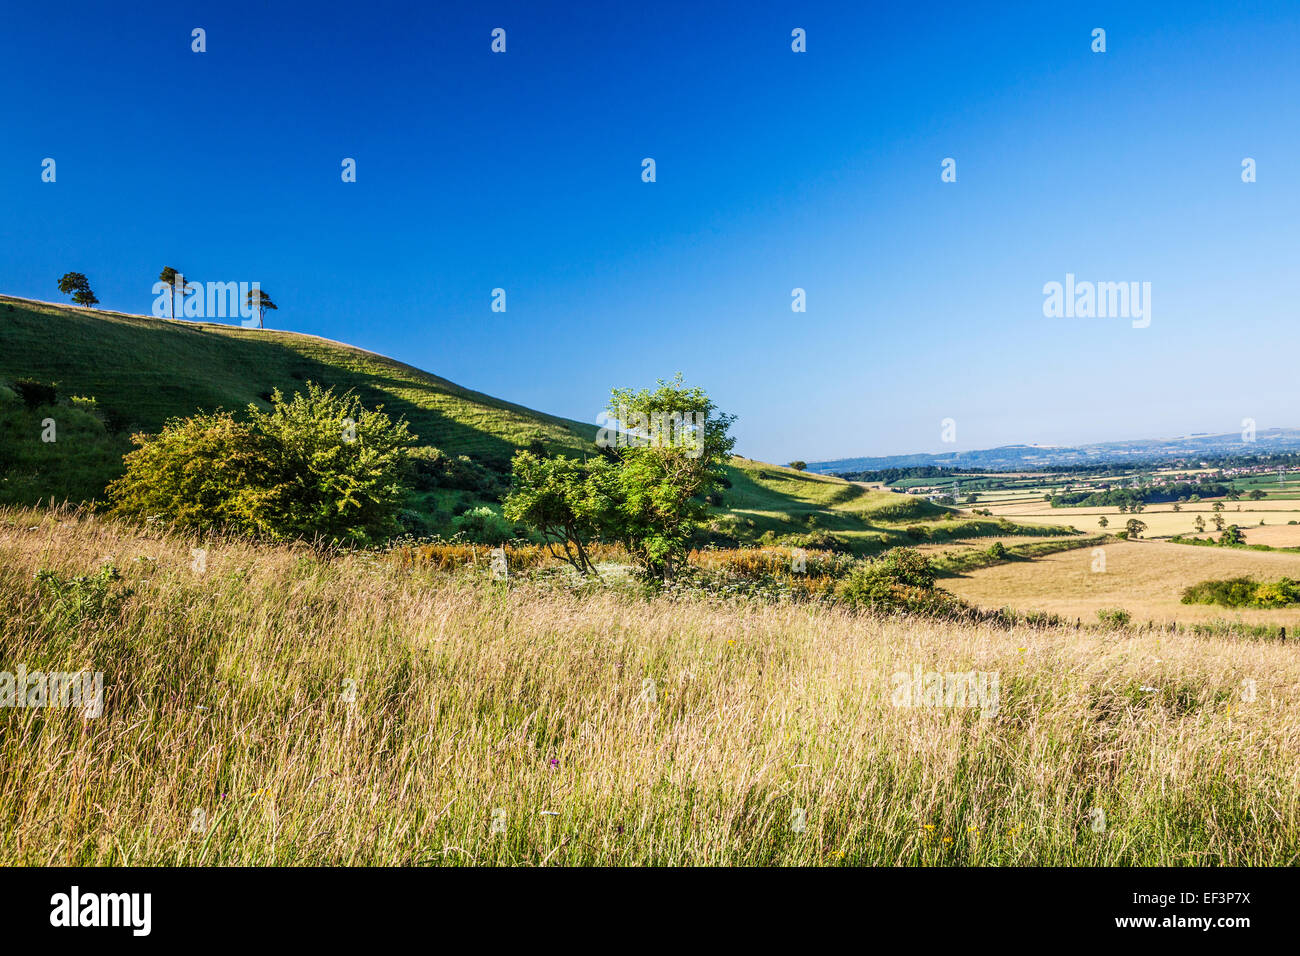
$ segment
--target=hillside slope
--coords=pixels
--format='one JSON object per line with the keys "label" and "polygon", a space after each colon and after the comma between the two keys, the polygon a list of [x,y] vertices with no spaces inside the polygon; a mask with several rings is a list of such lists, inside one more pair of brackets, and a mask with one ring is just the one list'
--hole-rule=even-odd
{"label": "hillside slope", "polygon": [[422,443],[507,466],[514,449],[539,439],[551,450],[591,451],[596,426],[552,416],[479,393],[392,359],[348,345],[301,333],[207,322],[180,321],[78,308],[0,296],[0,378],[11,380],[22,377],[58,382],[61,394],[93,395],[109,423],[121,430],[156,431],[167,418],[219,407],[239,411],[251,402],[267,406],[267,397],[275,387],[292,394],[308,380],[342,389],[355,389],[366,406],[383,405],[390,414],[405,416]]}
{"label": "hillside slope", "polygon": [[[539,443],[550,453],[594,454],[595,426],[553,416],[474,391],[392,359],[337,342],[289,331],[245,329],[237,325],[152,318],[0,296],[0,503],[30,504],[43,500],[102,500],[105,484],[121,473],[121,456],[130,449],[130,433],[157,431],[167,419],[222,408],[241,413],[250,402],[265,407],[274,388],[291,395],[308,381],[356,392],[364,403],[406,418],[419,442],[474,461],[503,476],[516,449]],[[911,496],[871,490],[862,485],[736,457],[728,470],[729,486],[715,502],[714,530],[721,540],[752,541],[768,532],[776,536],[831,532],[856,549],[871,551],[896,541],[900,527],[952,516],[950,511]],[[470,488],[440,488],[412,496],[410,508],[443,521],[477,503],[495,506],[492,494]],[[13,387],[23,378],[58,386],[54,405],[26,406]],[[56,441],[42,441],[42,423],[52,418],[57,426]]]}

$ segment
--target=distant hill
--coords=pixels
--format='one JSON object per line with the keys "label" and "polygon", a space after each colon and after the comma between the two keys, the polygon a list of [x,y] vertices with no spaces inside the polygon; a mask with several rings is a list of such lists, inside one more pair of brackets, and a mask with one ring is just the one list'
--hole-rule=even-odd
{"label": "distant hill", "polygon": [[808,471],[824,474],[869,471],[898,467],[931,466],[985,470],[1029,470],[1049,466],[1163,461],[1222,455],[1300,450],[1300,429],[1276,428],[1257,431],[1254,442],[1244,441],[1240,432],[1212,435],[1203,433],[1177,438],[1107,442],[1072,446],[1008,445],[989,449],[946,453],[846,458],[808,463]]}

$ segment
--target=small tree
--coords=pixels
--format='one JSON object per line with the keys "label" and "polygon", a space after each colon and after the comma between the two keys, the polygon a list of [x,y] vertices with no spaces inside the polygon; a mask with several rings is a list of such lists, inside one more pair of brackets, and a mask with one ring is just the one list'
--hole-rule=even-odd
{"label": "small tree", "polygon": [[277,310],[277,307],[266,292],[260,289],[248,291],[246,305],[255,310],[259,323],[259,328],[264,328],[264,313],[268,310]]}
{"label": "small tree", "polygon": [[1222,512],[1224,509],[1224,505],[1222,501],[1215,501],[1212,506],[1212,510],[1217,513],[1218,512]]}
{"label": "small tree", "polygon": [[1102,515],[1098,521],[1099,526],[1103,529],[1108,527],[1109,522],[1106,516]]}
{"label": "small tree", "polygon": [[1172,512],[1181,512],[1181,503],[1175,502],[1172,507]]}
{"label": "small tree", "polygon": [[171,316],[174,320],[178,317],[176,305],[176,296],[178,287],[183,291],[185,282],[184,276],[171,266],[163,268],[159,276],[159,280],[167,285],[171,290],[170,298],[171,304]]}
{"label": "small tree", "polygon": [[[608,411],[633,440],[612,449],[620,462],[617,470],[619,505],[611,532],[624,543],[644,577],[668,580],[685,562],[690,538],[708,514],[704,498],[721,486],[725,478],[723,467],[730,458],[735,441],[728,433],[735,416],[717,413],[717,407],[702,388],[685,386],[679,373],[672,381],[659,381],[655,389],[613,389]],[[677,422],[676,434],[655,434],[656,422]]]}
{"label": "small tree", "polygon": [[1222,546],[1238,545],[1244,543],[1244,536],[1237,525],[1232,525],[1223,530],[1218,543]]}
{"label": "small tree", "polygon": [[1126,526],[1126,530],[1129,538],[1140,538],[1142,533],[1147,529],[1147,525],[1139,519],[1133,518],[1127,521]]}
{"label": "small tree", "polygon": [[502,506],[508,520],[529,524],[539,532],[552,555],[568,563],[584,576],[596,570],[587,550],[589,543],[597,537],[617,508],[617,478],[612,464],[604,459],[581,461],[562,456],[552,458],[540,457],[530,452],[520,450],[512,461],[512,490]]}
{"label": "small tree", "polygon": [[1204,532],[1205,528],[1205,523],[1204,519],[1201,515],[1197,515],[1194,524],[1195,528],[1198,533]]}
{"label": "small tree", "polygon": [[1255,489],[1250,492],[1249,497],[1252,500],[1256,501],[1264,499],[1266,495],[1261,489]]}
{"label": "small tree", "polygon": [[77,272],[68,272],[61,277],[58,284],[60,291],[71,296],[72,301],[79,305],[90,307],[97,305],[99,301],[91,289],[87,278],[84,274]]}

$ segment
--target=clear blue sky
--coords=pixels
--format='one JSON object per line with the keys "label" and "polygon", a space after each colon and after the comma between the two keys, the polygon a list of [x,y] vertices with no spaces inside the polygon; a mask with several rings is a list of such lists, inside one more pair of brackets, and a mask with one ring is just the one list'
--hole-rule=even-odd
{"label": "clear blue sky", "polygon": [[[380,3],[9,3],[0,36],[6,79],[0,97],[0,292],[56,300],[59,274],[85,271],[105,309],[149,313],[156,273],[172,264],[195,280],[260,281],[281,307],[272,324],[384,352],[473,388],[557,414],[594,422],[612,385],[648,385],[679,370],[736,415],[740,453],[775,461],[1235,431],[1246,416],[1263,427],[1297,425],[1297,224],[1300,220],[1300,3],[897,4],[823,3]],[[1152,325],[1139,330],[1123,319],[1044,319],[1042,286],[1070,272],[1082,279],[1152,283]],[[940,419],[957,420],[957,445],[940,443]],[[507,29],[507,54],[489,52],[492,28]],[[942,158],[957,159],[957,183],[940,183]],[[791,288],[807,289],[807,313],[791,313]],[[207,30],[207,53],[191,53],[191,28]],[[1258,183],[1241,182],[1242,157],[1257,160]],[[42,158],[56,158],[57,183],[40,182]],[[342,158],[358,160],[358,182],[341,182]],[[490,311],[492,288],[507,289],[507,313]],[[807,53],[790,51],[792,28],[807,30]],[[1107,53],[1090,51],[1092,28],[1107,30]],[[640,181],[645,156],[657,160],[657,183]]]}

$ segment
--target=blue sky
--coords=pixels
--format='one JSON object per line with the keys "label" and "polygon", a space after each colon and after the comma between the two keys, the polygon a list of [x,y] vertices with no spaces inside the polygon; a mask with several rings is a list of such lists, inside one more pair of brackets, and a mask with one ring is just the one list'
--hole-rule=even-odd
{"label": "blue sky", "polygon": [[[1064,443],[1236,430],[1247,416],[1263,427],[1298,426],[1295,238],[1300,217],[1299,4],[1033,4],[379,3],[10,4],[0,36],[7,79],[0,97],[0,292],[53,300],[63,271],[86,272],[104,308],[149,313],[158,270],[172,264],[196,281],[259,281],[280,306],[271,323],[385,353],[473,388],[567,417],[594,422],[612,385],[648,385],[679,370],[737,416],[738,452],[774,461],[969,449],[1014,442]],[[1139,330],[1124,318],[1044,318],[1042,286],[1069,273],[1082,280],[1151,282],[1151,326]],[[507,53],[490,52],[492,28],[507,30]],[[342,158],[357,159],[357,183],[341,182]],[[1256,159],[1258,182],[1241,182],[1242,158]],[[944,157],[957,160],[957,182],[939,181]],[[207,53],[191,52],[192,28],[206,29]],[[941,443],[941,419],[955,419],[957,443]],[[793,28],[807,30],[807,53],[790,51]],[[42,158],[57,160],[57,182],[41,182]],[[656,159],[657,182],[641,182],[642,158]],[[806,289],[807,312],[791,312],[792,288]],[[494,287],[506,289],[507,312],[490,311]],[[1090,50],[1095,27],[1106,29],[1106,53]]]}

